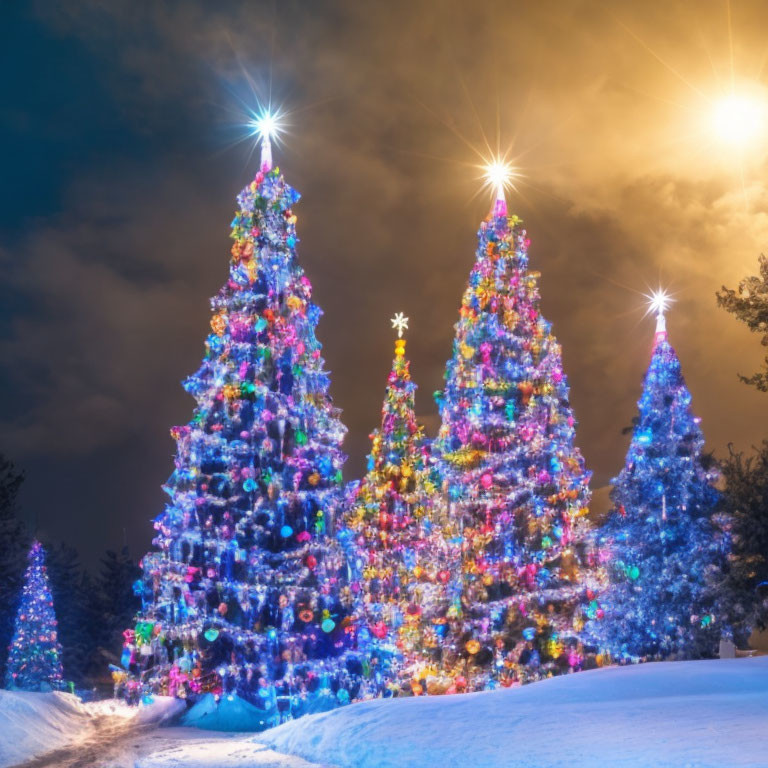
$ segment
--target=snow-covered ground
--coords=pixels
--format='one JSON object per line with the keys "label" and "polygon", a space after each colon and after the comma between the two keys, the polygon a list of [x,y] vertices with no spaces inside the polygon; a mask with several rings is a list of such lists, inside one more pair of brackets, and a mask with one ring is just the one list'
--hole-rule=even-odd
{"label": "snow-covered ground", "polygon": [[72,733],[80,732],[90,722],[90,716],[76,697],[62,693],[22,693],[0,690],[0,766],[4,768],[61,746],[70,739]]}
{"label": "snow-covered ground", "polygon": [[371,701],[295,721],[258,735],[258,740],[280,751],[345,768],[382,768],[427,765],[449,768],[469,766],[480,768],[727,768],[766,768],[768,764],[768,657],[749,659],[659,663],[597,670],[551,679],[515,689],[455,696]]}
{"label": "snow-covered ground", "polygon": [[[118,768],[191,768],[323,768],[323,766],[307,762],[299,757],[281,754],[267,747],[252,735],[204,731],[193,728],[170,728],[157,730],[137,748],[137,755],[130,761],[121,762]],[[108,768],[114,768],[111,762]]]}
{"label": "snow-covered ground", "polygon": [[30,768],[314,768],[320,765],[341,768],[405,768],[411,766],[507,768],[768,768],[768,656],[754,659],[661,663],[599,670],[548,680],[521,688],[468,695],[371,701],[300,719],[260,734],[218,733],[190,728],[158,728],[181,704],[172,700],[159,700],[148,708],[130,709],[113,702],[82,704],[67,694],[28,694],[0,691],[0,768],[29,761]]}
{"label": "snow-covered ground", "polygon": [[113,700],[84,704],[76,696],[63,692],[35,693],[0,690],[0,768],[5,768],[29,761],[37,757],[58,755],[62,766],[68,753],[82,753],[87,750],[98,751],[101,745],[107,746],[109,742],[122,736],[153,729],[185,707],[177,700],[159,698],[149,706],[132,708]]}

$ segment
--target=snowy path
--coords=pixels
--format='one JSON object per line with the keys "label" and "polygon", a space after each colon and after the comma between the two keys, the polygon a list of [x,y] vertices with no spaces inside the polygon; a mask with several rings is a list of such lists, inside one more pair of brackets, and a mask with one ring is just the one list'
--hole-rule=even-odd
{"label": "snowy path", "polygon": [[69,694],[0,691],[0,768],[251,768],[320,768],[298,757],[282,755],[259,743],[254,734],[221,733],[192,728],[174,728],[158,727],[185,707],[179,700],[158,698],[153,704],[137,708],[112,700],[84,704]]}
{"label": "snowy path", "polygon": [[134,724],[107,722],[96,725],[92,734],[67,747],[55,750],[23,764],[17,768],[252,768],[321,768],[300,758],[281,755],[261,744],[253,743],[253,734],[225,734],[194,729],[170,728],[159,729],[153,724]]}
{"label": "snowy path", "polygon": [[95,720],[86,732],[81,734],[75,742],[18,765],[13,768],[251,768],[323,768],[297,757],[282,755],[254,741],[253,734],[228,734],[184,728],[158,728],[155,723],[137,723],[106,716]]}
{"label": "snowy path", "polygon": [[157,723],[140,723],[109,716],[104,716],[94,720],[74,742],[17,765],[13,768],[287,768],[325,768],[296,757],[282,755],[253,740],[253,734],[229,734],[185,728],[158,728]]}
{"label": "snowy path", "polygon": [[94,720],[80,737],[72,743],[44,754],[20,765],[19,768],[89,768],[106,765],[120,765],[113,760],[120,759],[127,746],[141,738],[143,733],[156,729],[156,725],[136,723],[107,716],[103,716]]}
{"label": "snowy path", "polygon": [[288,756],[276,752],[257,741],[253,734],[228,734],[181,728],[164,728],[154,732],[139,748],[139,753],[130,764],[130,768],[331,768],[314,763],[310,763],[298,757]]}

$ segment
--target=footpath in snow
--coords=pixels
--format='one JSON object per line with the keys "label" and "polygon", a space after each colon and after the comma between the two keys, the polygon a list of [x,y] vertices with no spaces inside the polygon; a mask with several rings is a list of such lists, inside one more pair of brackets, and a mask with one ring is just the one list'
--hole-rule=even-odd
{"label": "footpath in snow", "polygon": [[596,670],[543,681],[519,688],[463,695],[370,701],[293,721],[258,735],[258,740],[281,752],[344,768],[400,768],[423,765],[457,768],[762,768],[768,767],[768,657],[749,659],[659,663]]}
{"label": "footpath in snow", "polygon": [[96,757],[119,745],[120,741],[151,730],[183,709],[183,703],[176,700],[159,698],[149,706],[137,708],[112,700],[84,704],[74,695],[60,692],[38,693],[0,690],[0,768],[23,764],[64,766],[77,756],[86,766],[88,755]]}
{"label": "footpath in snow", "polygon": [[157,727],[184,711],[184,703],[176,699],[158,698],[150,705],[137,708],[112,700],[84,704],[71,694],[0,691],[0,768],[23,766],[27,768],[251,768],[316,768],[300,758],[279,754],[255,741],[252,733],[220,733],[191,728],[175,728]]}

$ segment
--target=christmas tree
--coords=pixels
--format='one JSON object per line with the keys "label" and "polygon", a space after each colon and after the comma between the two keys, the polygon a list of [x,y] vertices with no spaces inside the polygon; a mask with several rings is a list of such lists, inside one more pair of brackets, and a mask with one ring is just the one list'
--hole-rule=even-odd
{"label": "christmas tree", "polygon": [[433,662],[439,638],[431,622],[440,615],[440,600],[448,573],[441,564],[438,550],[439,540],[432,515],[432,502],[437,490],[423,429],[417,422],[415,411],[416,386],[410,375],[410,363],[406,355],[406,340],[401,338],[409,320],[399,312],[392,321],[398,336],[382,409],[381,426],[371,434],[372,445],[365,478],[355,487],[346,518],[346,527],[340,536],[347,551],[353,593],[357,600],[358,640],[372,668],[373,693],[387,692],[387,687],[395,689],[401,676],[417,694],[423,686],[418,680]]}
{"label": "christmas tree", "polygon": [[611,556],[611,585],[606,594],[606,618],[602,630],[608,646],[617,656],[650,657],[677,655],[685,658],[713,655],[722,627],[715,614],[712,581],[717,577],[723,557],[723,541],[713,520],[719,495],[713,486],[717,473],[703,453],[704,438],[698,421],[691,411],[691,396],[685,384],[678,358],[667,337],[664,312],[668,299],[661,293],[653,298],[658,317],[653,351],[624,468],[613,482],[612,499],[615,508],[600,533],[603,546]]}
{"label": "christmas tree", "polygon": [[203,364],[183,385],[198,403],[191,422],[171,431],[177,443],[175,469],[165,487],[171,501],[155,522],[157,550],[143,558],[144,580],[135,586],[145,602],[136,629],[128,632],[124,665],[150,682],[149,688],[182,695],[204,691],[235,691],[262,704],[280,698],[281,708],[294,710],[305,691],[339,689],[339,701],[345,697],[337,660],[348,645],[350,628],[338,578],[344,561],[333,534],[341,492],[343,455],[340,449],[345,431],[329,395],[329,379],[314,331],[322,312],[311,300],[311,285],[297,260],[296,216],[292,209],[299,197],[272,164],[268,117],[262,123],[262,156],[259,174],[240,194],[234,220],[229,278],[212,302],[213,314]]}
{"label": "christmas tree", "polygon": [[535,679],[542,675],[579,668],[584,660],[580,634],[586,621],[602,613],[588,586],[592,579],[586,566],[585,519],[589,497],[589,474],[574,440],[575,422],[569,401],[560,348],[539,309],[538,273],[528,270],[528,238],[517,217],[507,215],[503,179],[498,179],[496,204],[479,229],[476,258],[463,298],[444,390],[436,394],[442,421],[436,443],[450,507],[445,538],[460,549],[461,602],[453,607],[453,642],[445,649],[444,662],[460,684],[475,688]]}
{"label": "christmas tree", "polygon": [[14,633],[9,650],[5,682],[6,687],[30,691],[37,691],[63,687],[62,653],[57,636],[57,623],[45,563],[45,552],[41,544],[35,540],[29,553],[29,564],[25,573],[20,603],[16,618]]}

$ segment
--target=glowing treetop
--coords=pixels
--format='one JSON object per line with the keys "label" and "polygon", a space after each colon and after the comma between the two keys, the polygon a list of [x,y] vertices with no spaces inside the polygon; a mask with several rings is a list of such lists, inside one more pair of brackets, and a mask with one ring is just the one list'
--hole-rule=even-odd
{"label": "glowing treetop", "polygon": [[646,314],[656,314],[656,341],[666,337],[666,325],[665,312],[674,301],[664,289],[659,289],[646,296],[648,300],[648,308]]}
{"label": "glowing treetop", "polygon": [[515,175],[511,166],[502,160],[497,159],[486,165],[484,175],[487,185],[491,187],[495,194],[494,215],[503,216],[507,216],[507,208],[505,192],[511,185]]}
{"label": "glowing treetop", "polygon": [[282,130],[279,115],[268,110],[265,110],[251,122],[253,133],[257,136],[261,144],[261,150],[260,167],[261,171],[266,172],[272,168],[273,161],[272,156],[272,140],[278,137]]}

